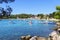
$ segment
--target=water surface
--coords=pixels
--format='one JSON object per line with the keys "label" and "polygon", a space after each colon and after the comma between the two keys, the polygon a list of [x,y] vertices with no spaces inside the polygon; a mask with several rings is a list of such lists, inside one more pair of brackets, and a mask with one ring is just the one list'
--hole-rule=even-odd
{"label": "water surface", "polygon": [[34,36],[34,35],[39,36],[48,37],[48,34],[52,32],[53,30],[51,29],[55,27],[55,22],[51,21],[47,21],[47,22],[46,24],[46,20],[32,20],[28,19],[26,20],[0,20],[0,40],[19,40],[21,36],[25,35],[29,35]]}

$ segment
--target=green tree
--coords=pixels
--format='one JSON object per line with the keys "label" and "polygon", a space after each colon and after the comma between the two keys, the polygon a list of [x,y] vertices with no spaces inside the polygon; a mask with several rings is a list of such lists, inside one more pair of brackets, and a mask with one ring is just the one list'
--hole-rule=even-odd
{"label": "green tree", "polygon": [[60,19],[60,6],[56,6],[56,10],[57,10],[54,16],[54,18]]}
{"label": "green tree", "polygon": [[56,9],[57,11],[50,14],[49,13],[49,17],[53,18],[60,19],[60,6],[56,6]]}
{"label": "green tree", "polygon": [[59,10],[60,12],[60,6],[56,6],[56,10]]}
{"label": "green tree", "polygon": [[42,14],[38,14],[37,17],[43,18],[45,16]]}
{"label": "green tree", "polygon": [[60,12],[56,12],[54,16],[54,18],[59,19],[60,19]]}
{"label": "green tree", "polygon": [[17,17],[22,18],[29,18],[35,16],[31,14],[27,14],[23,13],[22,14],[18,14]]}
{"label": "green tree", "polygon": [[51,13],[49,14],[49,18],[54,18],[56,12]]}

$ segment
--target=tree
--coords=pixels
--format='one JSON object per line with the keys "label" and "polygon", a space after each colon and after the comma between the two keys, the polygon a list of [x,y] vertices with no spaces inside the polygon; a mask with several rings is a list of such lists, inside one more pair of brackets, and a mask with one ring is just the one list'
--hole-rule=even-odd
{"label": "tree", "polygon": [[56,6],[56,10],[60,10],[60,6]]}
{"label": "tree", "polygon": [[18,14],[17,16],[20,18],[29,18],[35,16],[31,14],[27,14],[23,13],[24,14]]}
{"label": "tree", "polygon": [[45,16],[42,14],[38,14],[37,17],[43,18]]}
{"label": "tree", "polygon": [[52,18],[60,19],[60,6],[56,6],[56,9],[57,11],[50,14],[49,17],[54,17]]}
{"label": "tree", "polygon": [[[3,16],[8,16],[6,17],[10,16],[11,12],[12,12],[12,8],[9,6],[7,6],[6,9],[5,9],[1,7],[0,8],[0,18],[5,17]],[[16,1],[14,0],[0,0],[0,4],[4,3],[4,2],[8,4],[9,3]]]}
{"label": "tree", "polygon": [[54,18],[59,19],[60,19],[60,12],[56,12],[54,16]]}
{"label": "tree", "polygon": [[0,3],[4,3],[2,2],[9,3],[14,2],[16,0],[0,0]]}
{"label": "tree", "polygon": [[56,12],[51,13],[49,14],[49,18],[54,18]]}
{"label": "tree", "polygon": [[60,6],[56,6],[56,10],[57,10],[55,14],[54,18],[60,19]]}

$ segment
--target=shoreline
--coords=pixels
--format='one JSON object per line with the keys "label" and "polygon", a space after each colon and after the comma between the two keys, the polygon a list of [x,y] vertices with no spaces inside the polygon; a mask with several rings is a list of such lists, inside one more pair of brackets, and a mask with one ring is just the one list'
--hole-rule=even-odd
{"label": "shoreline", "polygon": [[49,37],[47,37],[35,36],[28,35],[26,36],[21,36],[20,39],[23,40],[49,40]]}
{"label": "shoreline", "polygon": [[[18,19],[23,20],[29,19],[34,20],[32,19],[41,20],[46,20],[48,19],[44,19],[32,18],[21,18],[17,19],[0,19],[1,20],[20,20]],[[47,20],[54,21],[59,21],[59,19],[49,19]]]}

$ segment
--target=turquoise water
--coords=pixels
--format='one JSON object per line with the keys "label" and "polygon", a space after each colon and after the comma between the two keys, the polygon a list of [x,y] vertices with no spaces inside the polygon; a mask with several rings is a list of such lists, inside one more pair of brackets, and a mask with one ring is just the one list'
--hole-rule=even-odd
{"label": "turquoise water", "polygon": [[52,32],[53,31],[52,28],[54,28],[56,24],[54,23],[56,22],[50,21],[45,22],[47,21],[45,20],[32,20],[26,19],[28,20],[0,20],[0,40],[19,40],[21,36],[25,35],[29,35],[34,36],[34,35],[39,36],[48,37],[48,34]]}

